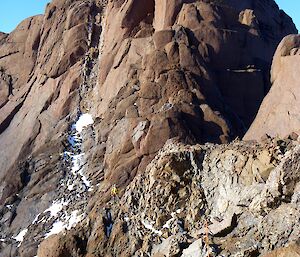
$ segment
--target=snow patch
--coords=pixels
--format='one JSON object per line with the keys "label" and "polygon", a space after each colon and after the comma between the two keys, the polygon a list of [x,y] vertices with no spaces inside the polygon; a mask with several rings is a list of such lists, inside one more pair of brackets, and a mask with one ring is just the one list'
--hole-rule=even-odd
{"label": "snow patch", "polygon": [[80,145],[81,140],[80,142],[81,138],[76,135],[69,135],[68,138],[68,142],[72,147],[76,147],[79,143]]}
{"label": "snow patch", "polygon": [[19,234],[15,237],[12,238],[19,242],[22,242],[24,238],[24,237],[26,234],[28,230],[27,227],[25,230],[24,228],[21,232],[20,230]]}
{"label": "snow patch", "polygon": [[81,215],[77,214],[80,212],[77,210],[76,210],[72,212],[69,218],[67,229],[69,230],[73,227],[78,223],[83,220],[84,216],[83,214]]}
{"label": "snow patch", "polygon": [[[84,153],[80,153],[82,154],[74,155],[72,158],[72,165],[71,172],[75,175],[78,173],[81,177],[82,182],[84,183],[89,190],[89,191],[93,190],[91,188],[91,183],[85,175],[84,176],[83,170],[84,162],[83,164],[83,159]],[[73,188],[73,186],[70,186],[70,192]]]}
{"label": "snow patch", "polygon": [[65,223],[61,221],[56,221],[53,225],[50,231],[51,232],[48,232],[45,236],[45,238],[48,238],[49,236],[57,234],[63,231],[66,227]]}
{"label": "snow patch", "polygon": [[12,209],[13,205],[6,205],[6,206],[10,211]]}
{"label": "snow patch", "polygon": [[170,228],[171,224],[176,218],[176,214],[180,214],[181,213],[181,209],[180,209],[176,210],[177,211],[171,213],[171,217],[173,217],[167,221],[163,226],[163,228],[171,229]]}
{"label": "snow patch", "polygon": [[80,116],[78,120],[75,124],[75,128],[77,132],[81,133],[83,129],[84,128],[88,126],[93,124],[94,122],[94,121],[91,115],[87,113],[85,113]]}
{"label": "snow patch", "polygon": [[167,221],[163,226],[163,228],[171,229],[170,228],[171,223],[176,219],[173,217]]}
{"label": "snow patch", "polygon": [[40,214],[41,213],[39,213],[32,222],[32,224],[34,224],[38,221]]}
{"label": "snow patch", "polygon": [[71,182],[70,183],[70,179],[67,184],[67,187],[69,191],[70,191],[74,190],[75,184]]}
{"label": "snow patch", "polygon": [[16,247],[19,247],[23,241],[24,240],[24,236],[25,236],[28,230],[27,228],[25,229],[24,229],[21,231],[20,231],[18,235],[14,237],[11,238],[15,239],[18,243],[19,242],[18,246]]}
{"label": "snow patch", "polygon": [[93,190],[91,188],[91,183],[83,173],[83,170],[80,170],[79,175],[80,173],[83,182],[89,189],[89,191]]}
{"label": "snow patch", "polygon": [[46,232],[45,238],[47,238],[52,235],[58,234],[63,231],[65,230],[69,230],[79,223],[79,222],[83,220],[84,216],[83,214],[81,215],[79,215],[79,211],[77,210],[73,210],[70,215],[66,215],[65,220],[64,222],[60,220],[59,220],[54,223],[53,224],[51,229],[47,234]]}
{"label": "snow patch", "polygon": [[[67,138],[68,142],[68,146],[66,150],[62,155],[70,171],[69,176],[66,180],[63,181],[62,185],[65,186],[65,189],[71,191],[75,190],[76,196],[80,198],[82,196],[76,191],[78,183],[80,189],[83,183],[89,191],[92,191],[91,183],[88,179],[84,174],[84,166],[86,163],[82,149],[83,138],[81,134],[84,128],[95,123],[91,115],[87,113],[80,115],[78,119],[71,127],[70,133]],[[73,227],[83,219],[85,214],[79,215],[79,210],[75,210],[70,213],[67,212],[64,207],[68,205],[71,200],[66,198],[54,201],[50,207],[43,212],[45,213],[50,212],[51,218],[55,217],[55,222],[53,223],[51,228],[49,232],[45,234],[45,238],[48,238],[49,236],[57,234],[65,230],[69,230]],[[39,218],[39,214],[35,219],[33,223],[37,222]]]}
{"label": "snow patch", "polygon": [[50,212],[51,217],[56,217],[58,213],[62,211],[63,207],[68,205],[68,202],[65,202],[64,200],[60,200],[58,201],[54,201],[50,207],[44,211],[44,213],[49,212]]}
{"label": "snow patch", "polygon": [[[73,147],[74,152],[65,151],[64,154],[65,159],[71,158],[72,163],[71,172],[75,175],[79,173],[80,176],[82,181],[90,191],[92,191],[91,187],[91,183],[88,179],[83,173],[84,159],[83,160],[84,154],[85,153],[78,153],[78,149],[80,151],[81,146],[82,142],[82,138],[80,133],[82,132],[84,128],[94,123],[94,121],[91,115],[87,113],[83,114],[81,114],[78,119],[77,122],[72,125],[72,129],[76,131],[71,134],[73,135],[68,136],[68,140],[69,144]],[[74,187],[73,183],[69,183],[68,186],[69,191],[73,191]]]}
{"label": "snow patch", "polygon": [[159,235],[160,237],[162,234],[162,232],[158,230],[155,229],[151,223],[145,220],[143,220],[141,221],[145,228],[147,228],[147,229],[152,231],[154,233]]}
{"label": "snow patch", "polygon": [[82,162],[82,157],[84,156],[83,152],[82,154],[74,155],[72,157],[72,166],[71,171],[75,176],[77,172],[81,169],[83,165]]}

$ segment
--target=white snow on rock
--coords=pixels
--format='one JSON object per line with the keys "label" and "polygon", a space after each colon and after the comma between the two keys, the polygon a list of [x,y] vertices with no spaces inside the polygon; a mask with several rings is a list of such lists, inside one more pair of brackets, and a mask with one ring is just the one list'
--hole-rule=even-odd
{"label": "white snow on rock", "polygon": [[[93,125],[94,121],[91,115],[87,113],[81,115],[75,124],[73,124],[72,128],[76,130],[76,133],[68,137],[68,140],[70,144],[74,149],[79,148],[79,150],[82,143],[82,138],[80,134],[86,126]],[[71,157],[72,163],[71,172],[75,175],[79,173],[81,177],[82,181],[86,186],[88,189],[88,191],[92,191],[91,184],[91,183],[88,179],[84,174],[83,171],[83,167],[85,163],[83,157],[84,157],[84,153],[77,154],[75,153],[65,151],[64,155],[67,156]],[[73,190],[75,188],[74,187],[71,183],[68,187],[69,191]]]}
{"label": "white snow on rock", "polygon": [[[88,187],[90,192],[91,190],[91,183],[88,179],[84,174],[83,171],[84,161],[83,159],[84,153],[83,153],[76,155],[72,156],[72,166],[71,171],[74,175],[79,174],[81,177],[82,182],[86,185],[87,189]],[[71,185],[69,189],[71,191],[73,188]]]}
{"label": "white snow on rock", "polygon": [[70,135],[69,137],[68,135],[68,140],[69,144],[73,147],[77,147],[75,146],[81,143],[80,142],[81,138],[77,135]]}
{"label": "white snow on rock", "polygon": [[85,215],[79,215],[79,211],[77,210],[76,210],[72,212],[69,218],[67,229],[69,230],[73,227],[78,223],[83,220],[84,216]]}
{"label": "white snow on rock", "polygon": [[154,233],[159,235],[160,237],[162,234],[162,232],[158,230],[157,230],[153,227],[151,223],[145,220],[143,220],[141,221],[145,228],[149,229],[150,230]]}
{"label": "white snow on rock", "polygon": [[27,228],[25,229],[24,229],[21,231],[20,231],[18,235],[12,238],[19,242],[22,242],[24,238],[24,237],[26,234],[28,230]]}
{"label": "white snow on rock", "polygon": [[87,113],[85,113],[80,116],[78,120],[75,124],[75,128],[77,132],[81,133],[83,129],[84,128],[88,126],[93,124],[94,122],[94,121],[91,115]]}
{"label": "white snow on rock", "polygon": [[51,230],[47,233],[46,232],[45,238],[47,238],[52,235],[58,234],[63,231],[65,230],[69,230],[73,227],[78,223],[83,220],[84,216],[83,214],[81,215],[79,215],[79,211],[77,210],[73,210],[70,215],[65,215],[67,216],[63,219],[66,221],[57,220],[52,226]]}
{"label": "white snow on rock", "polygon": [[39,213],[32,222],[32,224],[34,224],[38,221],[40,214],[41,213]]}
{"label": "white snow on rock", "polygon": [[13,205],[6,205],[6,206],[10,211],[12,209]]}
{"label": "white snow on rock", "polygon": [[75,184],[70,181],[68,181],[68,186],[67,187],[69,191],[70,191],[74,190],[75,186]]}
{"label": "white snow on rock", "polygon": [[163,226],[163,228],[171,229],[170,228],[171,223],[176,219],[173,217],[167,221]]}
{"label": "white snow on rock", "polygon": [[[91,115],[86,113],[79,116],[78,120],[73,124],[71,129],[70,134],[67,139],[69,144],[68,150],[64,151],[63,155],[64,159],[67,163],[70,169],[70,177],[61,185],[65,185],[66,190],[72,191],[77,189],[77,183],[81,181],[87,188],[90,192],[92,189],[91,183],[88,179],[84,174],[84,167],[86,163],[84,156],[85,154],[83,153],[81,148],[83,139],[81,133],[86,126],[92,125],[94,121]],[[45,234],[45,238],[48,238],[49,236],[57,234],[65,230],[69,230],[73,227],[83,219],[85,214],[80,214],[80,210],[75,210],[70,213],[64,210],[71,200],[65,199],[61,199],[54,201],[50,207],[43,212],[50,212],[51,218],[54,217],[55,221],[52,225],[52,227],[49,232]],[[33,224],[37,222],[39,218],[39,214],[33,222]],[[81,197],[80,196],[77,192],[77,196]]]}
{"label": "white snow on rock", "polygon": [[72,167],[71,171],[75,176],[77,172],[81,169],[83,165],[82,161],[82,157],[84,156],[83,152],[82,154],[74,155],[72,157]]}
{"label": "white snow on rock", "polygon": [[25,229],[24,229],[21,231],[20,231],[18,235],[14,237],[11,238],[15,239],[17,242],[21,242],[18,244],[18,248],[20,246],[24,239],[24,237],[26,234],[28,230],[27,228]]}
{"label": "white snow on rock", "polygon": [[57,234],[61,232],[66,228],[66,224],[64,222],[60,221],[56,221],[53,225],[51,229],[45,236],[45,238],[48,238],[49,236]]}
{"label": "white snow on rock", "polygon": [[173,217],[169,219],[163,226],[163,228],[171,229],[170,228],[171,224],[176,218],[176,214],[180,214],[181,210],[182,209],[180,209],[176,210],[177,211],[171,213],[171,217]]}
{"label": "white snow on rock", "polygon": [[50,207],[44,211],[44,213],[49,212],[50,212],[51,217],[56,217],[59,212],[62,211],[63,207],[68,205],[68,202],[66,202],[63,200],[57,200],[59,201],[54,201]]}
{"label": "white snow on rock", "polygon": [[83,170],[80,170],[79,175],[80,173],[83,182],[86,186],[88,189],[89,187],[88,191],[92,191],[91,184],[91,183],[88,179],[83,173]]}

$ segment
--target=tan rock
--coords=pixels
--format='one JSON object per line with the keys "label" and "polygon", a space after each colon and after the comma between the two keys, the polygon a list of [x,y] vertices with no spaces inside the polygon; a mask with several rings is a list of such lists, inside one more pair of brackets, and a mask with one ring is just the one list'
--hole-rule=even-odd
{"label": "tan rock", "polygon": [[300,255],[300,248],[298,244],[293,244],[283,248],[277,249],[267,254],[263,255],[263,257],[299,257]]}
{"label": "tan rock", "polygon": [[74,237],[66,238],[61,235],[52,235],[41,243],[38,249],[38,256],[45,257],[55,257],[72,256],[77,257],[75,256],[80,256],[78,253],[76,246],[76,241]]}
{"label": "tan rock", "polygon": [[185,0],[155,0],[155,12],[154,16],[155,16],[153,25],[156,31],[167,29],[168,29],[174,24],[176,17],[179,12],[184,1]]}
{"label": "tan rock", "polygon": [[257,115],[253,123],[244,138],[245,140],[249,140],[253,139],[260,140],[263,135],[266,134],[273,136],[285,137],[294,132],[299,133],[300,129],[300,107],[298,100],[300,97],[299,82],[297,77],[300,71],[299,67],[300,55],[289,55],[292,48],[300,48],[300,37],[297,35],[292,35],[285,38],[278,47],[278,48],[275,54],[272,66],[272,78],[273,84],[271,89],[267,96],[265,97]]}
{"label": "tan rock", "polygon": [[253,10],[247,9],[243,11],[242,11],[239,16],[239,19],[240,23],[248,26],[254,28],[258,25],[257,22],[257,20]]}
{"label": "tan rock", "polygon": [[160,49],[162,48],[170,42],[171,42],[174,34],[174,31],[170,30],[161,30],[163,31],[159,31],[155,33],[154,32],[153,38],[156,49]]}
{"label": "tan rock", "polygon": [[272,68],[271,73],[271,83],[274,83],[277,78],[277,77],[284,68],[283,57],[295,55],[295,53],[300,47],[300,35],[290,35],[288,36],[287,36],[282,40],[278,46],[273,58]]}

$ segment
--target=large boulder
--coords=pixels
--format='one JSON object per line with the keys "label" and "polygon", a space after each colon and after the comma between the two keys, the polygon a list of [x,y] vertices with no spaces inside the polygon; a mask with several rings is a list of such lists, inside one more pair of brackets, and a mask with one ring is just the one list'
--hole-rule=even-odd
{"label": "large boulder", "polygon": [[298,75],[300,71],[300,35],[289,35],[282,40],[278,47],[273,60],[271,75],[272,85],[271,90],[265,98],[253,123],[244,138],[246,140],[254,139],[258,140],[266,134],[272,136],[286,137],[294,132],[298,134],[300,133],[300,107],[299,103],[300,93],[300,84],[298,79]]}

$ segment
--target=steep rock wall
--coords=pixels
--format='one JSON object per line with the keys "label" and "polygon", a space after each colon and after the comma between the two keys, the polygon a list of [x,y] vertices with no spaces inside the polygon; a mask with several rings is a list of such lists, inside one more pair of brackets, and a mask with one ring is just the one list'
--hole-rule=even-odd
{"label": "steep rock wall", "polygon": [[[253,119],[264,96],[269,89],[268,77],[272,56],[278,43],[285,35],[297,32],[290,18],[278,9],[274,1],[176,1],[142,1],[138,0],[92,1],[55,0],[47,6],[45,14],[25,20],[13,33],[0,35],[0,157],[0,210],[1,214],[0,227],[2,233],[0,252],[5,256],[34,256],[40,243],[60,225],[59,229],[68,229],[67,239],[52,237],[54,250],[49,252],[58,256],[98,256],[95,247],[100,244],[105,254],[113,254],[110,249],[118,248],[118,243],[111,242],[107,249],[103,221],[110,223],[109,213],[102,215],[102,207],[111,199],[110,190],[114,183],[123,193],[135,176],[145,172],[148,165],[169,138],[176,138],[183,143],[228,142],[237,136],[242,136]],[[84,129],[76,132],[76,125],[83,113],[90,113],[94,119]],[[79,222],[78,229],[73,228]]]}

